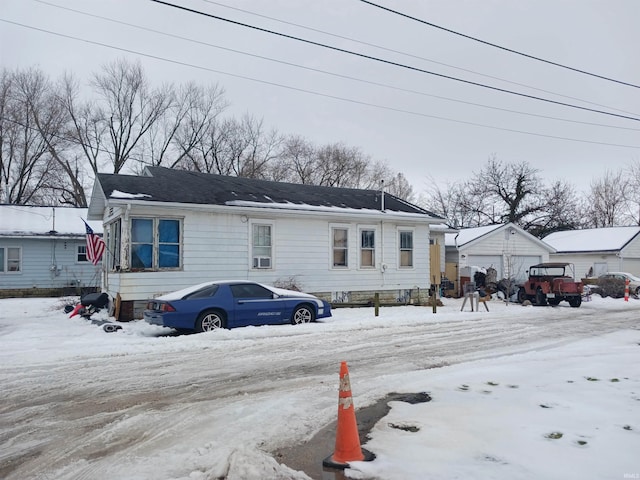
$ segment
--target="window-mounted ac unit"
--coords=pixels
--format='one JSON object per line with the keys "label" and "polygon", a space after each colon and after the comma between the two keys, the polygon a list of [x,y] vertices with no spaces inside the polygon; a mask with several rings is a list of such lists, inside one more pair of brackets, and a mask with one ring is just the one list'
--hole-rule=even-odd
{"label": "window-mounted ac unit", "polygon": [[253,268],[259,268],[266,269],[271,268],[271,258],[269,257],[254,257],[253,260]]}

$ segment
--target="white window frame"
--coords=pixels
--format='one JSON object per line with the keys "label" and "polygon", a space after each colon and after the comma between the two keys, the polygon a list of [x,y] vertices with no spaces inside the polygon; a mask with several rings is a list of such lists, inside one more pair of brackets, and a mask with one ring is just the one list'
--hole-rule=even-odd
{"label": "white window frame", "polygon": [[[398,229],[398,269],[411,269],[415,268],[415,229],[411,228],[406,228],[402,227]],[[402,249],[402,233],[410,233],[412,245],[410,250],[411,252],[411,265],[402,265],[402,252],[410,249]]]}
{"label": "white window frame", "polygon": [[[330,226],[329,249],[330,249],[329,256],[330,269],[343,270],[349,270],[349,264],[350,228],[350,225],[333,224]],[[336,247],[334,243],[334,233],[338,230],[342,230],[346,231],[346,247]],[[345,265],[335,265],[335,257],[336,249],[344,250]]]}
{"label": "white window frame", "polygon": [[[367,270],[375,269],[377,264],[376,257],[377,230],[374,226],[360,226],[358,230],[358,236],[359,268]],[[362,242],[362,238],[363,232],[373,232],[373,247],[363,247]],[[370,251],[371,255],[372,265],[363,265],[363,255],[364,251]]]}
{"label": "white window frame", "polygon": [[[131,217],[129,223],[130,234],[129,241],[129,269],[139,271],[159,271],[170,270],[174,271],[183,269],[183,261],[184,243],[183,239],[184,233],[184,222],[183,218],[166,216],[151,216],[137,215]],[[133,242],[133,222],[136,220],[152,220],[152,265],[149,267],[133,267],[132,262],[133,250],[133,246],[139,244],[149,244],[145,242]],[[159,228],[160,222],[165,220],[170,221],[177,221],[179,224],[179,236],[178,243],[160,242],[159,235]],[[159,267],[160,255],[159,253],[160,245],[171,245],[173,244],[178,245],[178,266],[164,267]]]}
{"label": "white window frame", "polygon": [[[89,260],[87,257],[86,244],[77,244],[76,247],[76,263],[83,264],[89,262]],[[80,259],[80,256],[84,256],[83,260]]]}
{"label": "white window frame", "polygon": [[[274,222],[256,220],[250,222],[249,238],[250,250],[250,256],[249,261],[250,269],[257,271],[273,270],[275,267],[274,255],[275,249],[274,241],[275,237],[275,227]],[[268,227],[269,229],[270,242],[268,255],[260,254],[255,250],[258,249],[266,248],[266,245],[256,245],[254,242],[254,232],[257,227]],[[260,266],[264,264],[267,258],[270,266]]]}
{"label": "white window frame", "polygon": [[[3,251],[3,263],[0,267],[0,274],[15,275],[22,274],[23,270],[22,247],[14,246],[3,246],[5,247],[0,247]],[[18,270],[10,271],[8,270],[9,264],[9,255],[8,251],[11,250],[18,250]]]}

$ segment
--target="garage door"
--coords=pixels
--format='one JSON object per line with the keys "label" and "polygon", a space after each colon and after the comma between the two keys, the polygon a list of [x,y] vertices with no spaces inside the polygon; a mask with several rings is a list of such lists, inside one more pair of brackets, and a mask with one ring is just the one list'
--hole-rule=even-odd
{"label": "garage door", "polygon": [[476,266],[481,267],[486,269],[491,267],[497,271],[497,280],[503,278],[502,257],[501,255],[469,255],[467,263],[469,267]]}
{"label": "garage door", "polygon": [[517,282],[524,282],[527,278],[527,271],[530,266],[538,264],[542,262],[541,256],[523,256],[513,255],[511,258],[511,269],[510,276],[516,279]]}

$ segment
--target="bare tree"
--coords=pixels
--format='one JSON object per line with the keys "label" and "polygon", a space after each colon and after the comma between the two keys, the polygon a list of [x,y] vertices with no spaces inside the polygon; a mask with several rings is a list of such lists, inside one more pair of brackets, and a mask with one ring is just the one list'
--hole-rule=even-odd
{"label": "bare tree", "polygon": [[[49,91],[49,81],[43,73],[34,69],[10,73],[4,70],[1,79],[2,83],[0,95],[2,115],[2,151],[0,159],[0,191],[5,202],[18,204],[43,203],[48,197],[45,191],[47,172],[55,167],[50,155],[47,141],[40,133],[34,113],[40,108],[44,109],[51,106],[46,104]],[[55,122],[55,112],[47,111],[47,121]],[[55,132],[48,140],[55,141]],[[51,128],[56,129],[57,125]]]}
{"label": "bare tree", "polygon": [[[106,140],[102,142],[114,174],[119,173],[131,158],[136,156],[139,161],[142,156],[141,149],[144,137],[155,124],[162,119],[166,111],[171,107],[173,98],[172,88],[167,86],[154,90],[150,88],[140,63],[132,64],[124,60],[119,60],[104,67],[101,73],[95,75],[92,84],[103,103],[94,112],[96,123],[106,122]],[[101,133],[102,129],[98,128],[95,133]]]}
{"label": "bare tree", "polygon": [[630,164],[626,170],[629,186],[627,193],[627,201],[628,199],[627,211],[625,215],[625,220],[632,225],[640,225],[640,161],[638,160]]}
{"label": "bare tree", "polygon": [[181,165],[186,166],[191,164],[192,154],[203,141],[204,136],[211,125],[215,122],[222,111],[228,106],[224,96],[224,89],[216,84],[205,88],[193,83],[189,83],[180,87],[172,95],[172,100],[169,107],[158,121],[151,126],[147,134],[143,139],[145,149],[145,158],[141,162],[141,166],[146,165],[165,166],[171,168]]}
{"label": "bare tree", "polygon": [[593,228],[604,227],[610,227],[622,224],[624,215],[628,207],[627,197],[630,187],[628,177],[621,171],[614,173],[607,170],[604,176],[592,181],[590,191],[588,213],[591,224]]}

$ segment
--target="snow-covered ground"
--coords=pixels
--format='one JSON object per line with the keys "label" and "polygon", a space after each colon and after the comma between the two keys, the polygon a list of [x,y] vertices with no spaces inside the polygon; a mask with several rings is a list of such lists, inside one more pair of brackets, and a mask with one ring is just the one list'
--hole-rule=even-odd
{"label": "snow-covered ground", "polygon": [[[391,412],[377,423],[364,447],[378,455],[373,462],[355,462],[345,475],[365,479],[479,479],[640,478],[640,302],[594,298],[575,310],[564,303],[557,307],[526,307],[489,301],[490,312],[460,312],[461,301],[448,299],[435,315],[426,307],[382,308],[376,318],[373,309],[335,309],[333,318],[311,325],[252,327],[196,335],[166,336],[167,330],[138,321],[125,324],[118,333],[109,333],[81,318],[64,315],[60,299],[0,299],[0,479],[293,479],[320,478],[317,472],[302,472],[278,463],[269,452],[303,443],[336,418],[339,361],[348,361],[355,407],[367,406],[391,392],[429,392],[433,401],[414,405],[393,401]],[[318,452],[318,471],[321,459],[333,452]]]}

